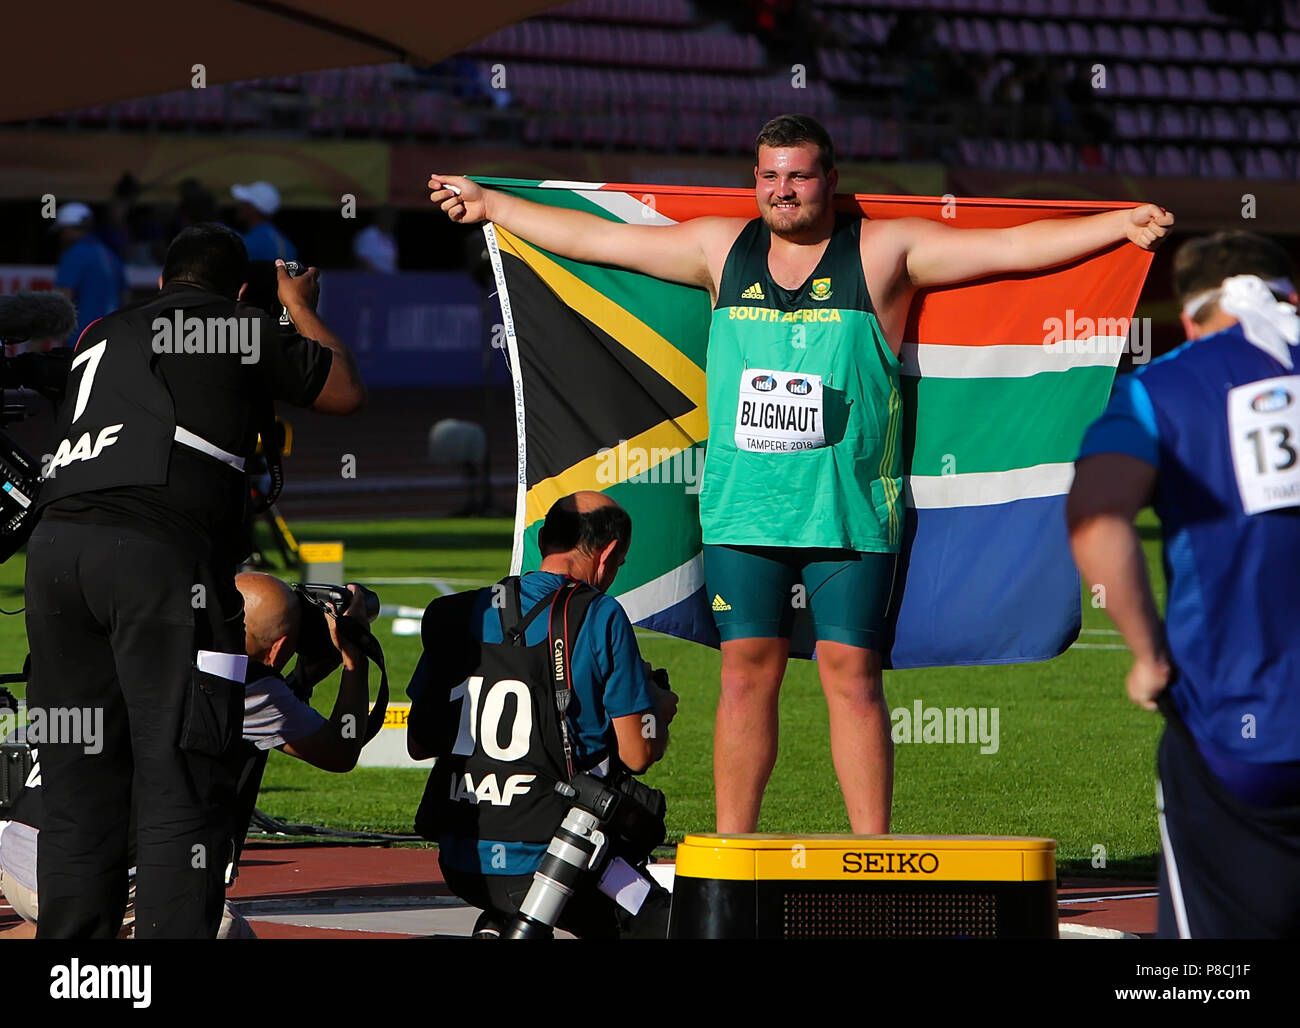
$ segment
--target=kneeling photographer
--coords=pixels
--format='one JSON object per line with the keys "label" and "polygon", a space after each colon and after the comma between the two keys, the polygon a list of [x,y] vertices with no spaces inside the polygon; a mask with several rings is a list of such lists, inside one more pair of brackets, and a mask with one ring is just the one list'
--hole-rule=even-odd
{"label": "kneeling photographer", "polygon": [[438,598],[429,605],[422,624],[424,652],[411,682],[407,748],[414,759],[438,758],[417,814],[416,830],[439,843],[439,862],[449,889],[482,911],[475,936],[546,937],[555,926],[582,937],[665,937],[670,896],[644,872],[651,850],[664,838],[664,796],[632,779],[664,755],[677,702],[662,671],[651,674],[641,658],[632,626],[620,603],[606,595],[631,544],[631,522],[626,512],[602,493],[584,492],[558,500],[548,513],[539,537],[541,569],[477,591]]}
{"label": "kneeling photographer", "polygon": [[[351,771],[368,738],[369,652],[377,652],[367,625],[379,614],[378,597],[361,587],[290,586],[271,575],[250,572],[238,575],[235,582],[244,601],[247,665],[241,747],[231,759],[239,763],[240,801],[235,832],[236,854],[242,847],[256,800],[267,753],[272,747],[329,772]],[[0,825],[0,888],[26,923],[4,934],[10,937],[31,937],[38,919],[37,842],[44,815],[38,747],[32,746],[33,771]],[[337,697],[328,720],[310,705],[311,690],[342,664]],[[227,902],[217,938],[253,938],[246,921]],[[369,723],[382,721],[387,701],[386,690],[382,687]],[[132,888],[121,934],[129,935],[134,925],[134,892]],[[282,673],[297,652],[298,662],[287,679]]]}

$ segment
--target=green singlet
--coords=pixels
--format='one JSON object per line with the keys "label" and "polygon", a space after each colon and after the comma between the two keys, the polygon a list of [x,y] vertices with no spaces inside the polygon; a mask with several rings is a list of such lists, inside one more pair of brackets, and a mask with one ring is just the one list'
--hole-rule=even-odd
{"label": "green singlet", "polygon": [[699,499],[704,544],[839,548],[868,552],[897,553],[902,532],[901,400],[898,361],[883,336],[867,290],[859,252],[861,218],[840,215],[820,264],[798,290],[787,290],[774,283],[767,266],[771,232],[761,218],[747,223],[727,256],[712,319],[707,358],[707,391],[710,433]]}

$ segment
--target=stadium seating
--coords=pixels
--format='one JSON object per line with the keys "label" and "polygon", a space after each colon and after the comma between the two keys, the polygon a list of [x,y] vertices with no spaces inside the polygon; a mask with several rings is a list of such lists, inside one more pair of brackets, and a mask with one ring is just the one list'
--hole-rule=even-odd
{"label": "stadium seating", "polygon": [[[508,143],[736,154],[750,150],[754,127],[779,110],[803,110],[832,123],[843,159],[924,158],[1061,173],[1103,171],[1288,178],[1300,152],[1300,1],[1286,0],[1281,30],[1251,29],[1210,10],[1207,0],[812,0],[800,6],[800,36],[763,43],[760,34],[718,19],[721,6],[682,0],[580,0],[496,32],[447,65],[420,71],[398,65],[342,69],[186,91],[72,112],[61,121],[71,127],[105,125],[127,131],[220,131],[234,127],[297,128],[308,135],[469,140],[488,130],[494,140]],[[890,52],[889,42],[900,30],[940,77],[962,64],[979,82],[934,104],[927,81],[910,78],[917,56]],[[997,100],[1003,83],[1019,99]],[[1080,100],[1077,85],[1086,82],[1092,98]]]}

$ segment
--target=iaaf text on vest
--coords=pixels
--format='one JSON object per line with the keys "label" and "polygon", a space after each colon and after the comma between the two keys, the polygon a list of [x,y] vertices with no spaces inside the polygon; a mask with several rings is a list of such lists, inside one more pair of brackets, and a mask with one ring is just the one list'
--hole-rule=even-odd
{"label": "iaaf text on vest", "polygon": [[170,317],[160,316],[154,319],[151,326],[153,330],[152,349],[157,354],[239,355],[242,364],[255,364],[260,358],[261,318],[252,316],[208,317],[186,316],[177,308]]}

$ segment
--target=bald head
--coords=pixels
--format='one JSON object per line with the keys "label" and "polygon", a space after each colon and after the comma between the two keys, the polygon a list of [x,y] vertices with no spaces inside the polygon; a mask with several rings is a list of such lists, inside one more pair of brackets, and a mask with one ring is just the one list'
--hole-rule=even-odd
{"label": "bald head", "polygon": [[297,644],[301,614],[298,598],[287,584],[274,576],[257,572],[245,572],[236,576],[236,584],[244,599],[245,611],[246,653],[251,658],[279,670],[288,662]]}
{"label": "bald head", "polygon": [[585,513],[605,507],[614,507],[622,509],[617,503],[604,493],[588,490],[583,490],[561,499],[558,503],[571,505],[579,513]]}
{"label": "bald head", "polygon": [[538,541],[542,556],[541,570],[561,573],[588,583],[603,591],[611,585],[631,543],[631,520],[626,511],[606,495],[592,491],[583,491],[561,498],[549,510],[540,532]]}
{"label": "bald head", "polygon": [[554,503],[548,512],[539,534],[539,546],[543,557],[574,552],[589,554],[601,551],[611,542],[618,541],[617,549],[625,552],[630,544],[631,532],[631,521],[625,510],[605,494],[593,491],[582,491],[562,498]]}

